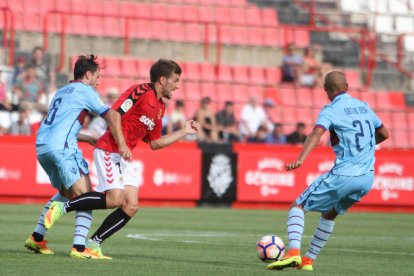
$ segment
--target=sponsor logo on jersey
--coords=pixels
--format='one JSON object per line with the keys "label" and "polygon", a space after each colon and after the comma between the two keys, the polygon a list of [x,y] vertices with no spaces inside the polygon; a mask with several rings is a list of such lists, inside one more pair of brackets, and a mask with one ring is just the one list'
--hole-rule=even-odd
{"label": "sponsor logo on jersey", "polygon": [[125,112],[126,112],[132,107],[133,103],[134,102],[130,99],[126,99],[122,105],[121,104],[121,109]]}
{"label": "sponsor logo on jersey", "polygon": [[100,97],[98,97],[98,100],[99,104],[103,106],[104,107],[106,107],[106,105]]}
{"label": "sponsor logo on jersey", "polygon": [[139,120],[141,121],[139,122],[141,122],[149,128],[147,129],[151,131],[155,128],[155,124],[153,120],[149,118],[144,115],[142,115]]}

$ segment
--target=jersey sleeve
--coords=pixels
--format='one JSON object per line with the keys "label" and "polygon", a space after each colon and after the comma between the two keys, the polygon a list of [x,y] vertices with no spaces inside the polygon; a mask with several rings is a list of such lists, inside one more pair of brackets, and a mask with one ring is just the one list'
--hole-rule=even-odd
{"label": "jersey sleeve", "polygon": [[318,116],[317,120],[315,124],[315,127],[319,127],[324,129],[326,130],[330,130],[332,126],[332,118],[330,110],[332,110],[327,106],[325,106],[321,111]]}
{"label": "jersey sleeve", "polygon": [[85,94],[87,95],[84,103],[86,107],[86,109],[102,117],[109,111],[109,107],[103,102],[99,95],[94,89],[90,88]]}

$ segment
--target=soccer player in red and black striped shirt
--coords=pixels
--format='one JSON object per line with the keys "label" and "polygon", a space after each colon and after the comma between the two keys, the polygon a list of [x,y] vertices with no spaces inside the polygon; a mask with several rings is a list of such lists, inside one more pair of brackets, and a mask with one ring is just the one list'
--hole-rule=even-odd
{"label": "soccer player in red and black striped shirt", "polygon": [[[86,210],[118,208],[106,218],[102,224],[87,243],[87,248],[93,258],[104,259],[109,257],[104,256],[99,245],[106,239],[122,228],[138,210],[138,197],[139,179],[134,170],[132,163],[124,160],[123,156],[119,154],[118,147],[111,133],[108,129],[103,136],[97,141],[94,152],[94,160],[97,170],[99,183],[94,192],[87,193],[73,199],[64,204],[55,205],[54,210],[50,209],[45,216],[45,221],[51,219],[47,224],[51,225],[65,213],[77,210]],[[127,144],[131,151],[135,148],[139,141],[147,142],[153,150],[163,148],[176,142],[188,134],[196,134],[199,127],[195,121],[187,121],[183,128],[175,132],[161,137],[162,119],[165,109],[163,98],[172,99],[172,92],[178,88],[181,72],[180,66],[172,60],[161,59],[152,65],[150,72],[151,82],[130,87],[114,104],[112,108],[121,114],[121,120],[122,130]]]}

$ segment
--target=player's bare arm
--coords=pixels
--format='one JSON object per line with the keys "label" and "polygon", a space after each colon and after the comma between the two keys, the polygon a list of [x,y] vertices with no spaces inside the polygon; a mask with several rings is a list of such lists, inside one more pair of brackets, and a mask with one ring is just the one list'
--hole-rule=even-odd
{"label": "player's bare arm", "polygon": [[94,137],[87,135],[79,133],[77,136],[78,143],[79,142],[85,142],[91,144],[89,145],[95,146],[97,139]]}
{"label": "player's bare arm", "polygon": [[125,160],[130,161],[132,160],[132,154],[126,143],[125,139],[122,132],[121,119],[121,115],[117,112],[111,109],[110,109],[107,114],[106,113],[105,119],[112,134],[119,147],[119,153]]}
{"label": "player's bare arm", "polygon": [[379,144],[389,138],[389,133],[385,126],[383,126],[380,128],[375,130],[375,134],[376,144]]}
{"label": "player's bare arm", "polygon": [[155,150],[163,148],[172,144],[178,141],[184,137],[189,134],[194,134],[198,132],[199,128],[199,124],[196,122],[192,120],[186,122],[184,127],[183,128],[172,133],[164,136],[157,140],[151,141],[150,143],[151,149]]}
{"label": "player's bare arm", "polygon": [[305,142],[302,150],[297,161],[291,162],[285,165],[287,171],[288,171],[299,168],[310,153],[315,147],[315,146],[319,144],[320,139],[323,134],[325,130],[322,128],[316,127],[307,138]]}

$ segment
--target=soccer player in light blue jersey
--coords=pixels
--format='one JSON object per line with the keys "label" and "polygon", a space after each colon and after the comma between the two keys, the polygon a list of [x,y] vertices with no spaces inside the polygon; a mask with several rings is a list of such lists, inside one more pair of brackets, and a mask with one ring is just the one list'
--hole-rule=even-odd
{"label": "soccer player in light blue jersey", "polygon": [[[91,191],[88,166],[78,146],[78,141],[87,142],[94,145],[96,140],[88,136],[79,134],[87,112],[92,112],[104,118],[108,124],[110,130],[119,148],[119,154],[126,160],[131,160],[131,153],[125,141],[121,127],[121,117],[119,113],[107,107],[100,98],[99,94],[95,90],[99,84],[100,68],[94,55],[86,56],[80,55],[76,62],[74,69],[74,81],[59,89],[52,100],[47,116],[41,124],[36,137],[36,148],[38,161],[49,177],[52,184],[59,192],[46,204],[32,235],[24,242],[27,248],[42,254],[54,254],[47,246],[47,242],[44,238],[46,230],[42,220],[51,202],[56,201],[65,202],[74,197],[88,193],[92,198],[97,195]],[[89,258],[93,257],[85,247],[85,240],[92,221],[92,212],[86,210],[76,212],[76,222],[73,246],[70,256],[77,258]]]}
{"label": "soccer player in light blue jersey", "polygon": [[[319,115],[313,131],[307,138],[297,161],[286,164],[287,171],[299,168],[313,149],[319,142],[322,135],[325,131],[330,131],[331,139],[331,144],[336,155],[334,167],[328,172],[318,177],[296,200],[291,206],[288,215],[287,227],[289,242],[289,252],[280,260],[269,264],[267,268],[280,270],[289,267],[294,267],[309,271],[313,271],[313,263],[324,246],[332,233],[337,215],[343,214],[352,206],[368,193],[374,181],[375,145],[381,143],[389,137],[388,131],[377,116],[366,103],[353,98],[347,93],[348,85],[343,72],[332,71],[325,78],[324,88],[331,103],[325,106]],[[301,243],[304,227],[304,213],[310,211],[316,211],[321,213],[320,223],[316,229],[308,251],[301,258],[300,251]]]}

